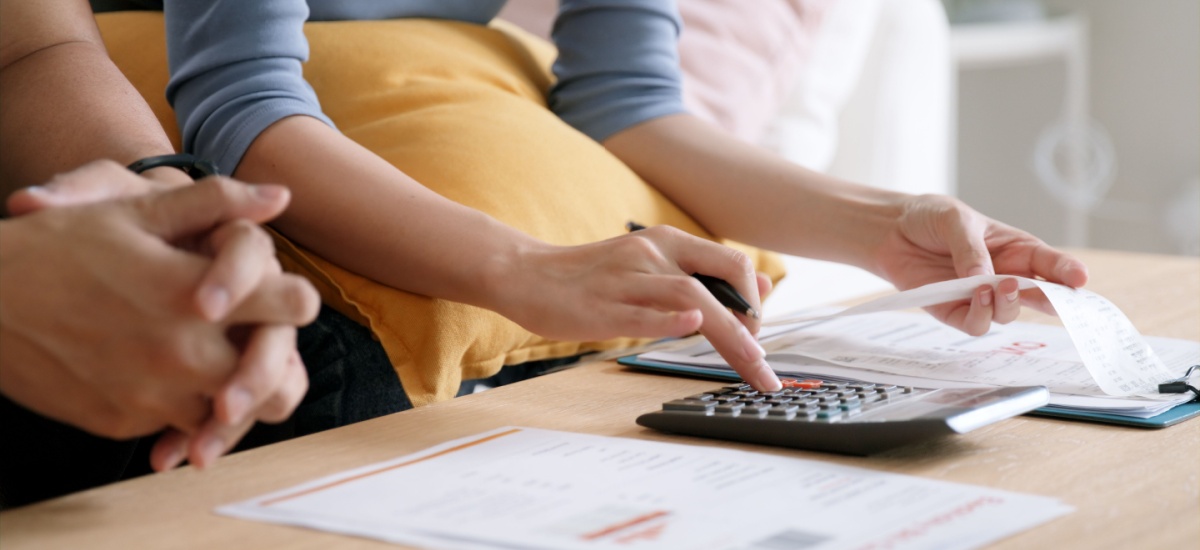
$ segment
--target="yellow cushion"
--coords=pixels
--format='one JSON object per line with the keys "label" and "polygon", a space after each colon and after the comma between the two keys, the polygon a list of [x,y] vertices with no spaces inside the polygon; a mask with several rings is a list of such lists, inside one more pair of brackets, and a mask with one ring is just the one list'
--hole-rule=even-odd
{"label": "yellow cushion", "polygon": [[[544,93],[552,82],[548,68],[555,52],[550,45],[501,22],[488,26],[425,20],[307,23],[312,58],[303,69],[328,114],[342,132],[443,196],[485,212],[514,227],[546,241],[566,245],[593,242],[623,233],[628,219],[649,225],[666,224],[710,238],[695,222],[595,142],[567,125],[546,109]],[[381,342],[415,406],[453,397],[462,379],[490,376],[506,365],[638,344],[639,340],[626,338],[595,342],[548,341],[487,310],[392,289],[336,266],[280,237],[278,244],[284,267],[304,274],[317,284],[328,304],[368,324]],[[147,98],[168,129],[176,132],[174,117],[162,99],[166,75],[161,14],[122,13],[97,16],[111,56]],[[784,271],[776,256],[739,245],[756,259],[760,269],[777,281]]]}

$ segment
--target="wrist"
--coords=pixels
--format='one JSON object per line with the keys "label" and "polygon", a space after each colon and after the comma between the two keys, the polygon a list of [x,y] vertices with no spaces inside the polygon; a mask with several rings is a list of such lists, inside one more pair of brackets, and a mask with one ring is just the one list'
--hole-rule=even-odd
{"label": "wrist", "polygon": [[820,208],[824,219],[821,235],[827,240],[826,249],[829,255],[825,259],[852,265],[877,273],[879,251],[887,238],[896,228],[906,209],[910,195],[854,184],[844,184],[828,197],[829,201]]}
{"label": "wrist", "polygon": [[491,255],[482,262],[479,272],[479,305],[512,319],[520,310],[528,306],[525,290],[526,286],[535,281],[538,272],[535,267],[539,261],[560,247],[536,239],[516,230],[512,230],[515,238],[510,238]]}

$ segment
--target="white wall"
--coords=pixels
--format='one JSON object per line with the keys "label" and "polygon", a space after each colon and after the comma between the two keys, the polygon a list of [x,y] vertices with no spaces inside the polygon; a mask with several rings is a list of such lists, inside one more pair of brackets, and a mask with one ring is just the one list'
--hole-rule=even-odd
{"label": "white wall", "polygon": [[[1090,91],[1092,116],[1110,133],[1118,162],[1109,204],[1090,218],[1089,244],[1094,247],[1157,252],[1200,254],[1195,244],[1200,238],[1200,197],[1183,192],[1186,185],[1200,186],[1200,160],[1200,2],[1190,0],[1046,0],[1051,12],[1074,11],[1089,19],[1091,35]],[[985,213],[1030,230],[1052,243],[1061,244],[1065,236],[1062,207],[1040,186],[1030,163],[1037,134],[1060,115],[1065,80],[1062,63],[1049,62],[1031,66],[987,69],[959,73],[958,195]],[[1192,242],[1187,251],[1165,226],[1171,209],[1186,219],[1182,236]]]}

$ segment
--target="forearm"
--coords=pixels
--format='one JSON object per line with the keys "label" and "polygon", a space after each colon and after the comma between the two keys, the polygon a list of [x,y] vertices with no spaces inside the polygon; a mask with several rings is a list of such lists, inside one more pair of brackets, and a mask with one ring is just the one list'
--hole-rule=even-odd
{"label": "forearm", "polygon": [[604,141],[605,147],[716,235],[780,252],[852,264],[876,272],[875,251],[900,214],[905,195],[845,182],[802,168],[762,149],[740,142],[707,123],[686,114],[661,118],[625,130]]}
{"label": "forearm", "polygon": [[496,287],[498,273],[506,272],[519,254],[546,245],[484,214],[438,195],[369,151],[316,119],[295,115],[273,124],[254,141],[234,175],[246,182],[281,182],[292,188],[292,204],[273,226],[301,245],[333,263],[387,285],[415,293],[497,309],[496,298],[504,293]]}
{"label": "forearm", "polygon": [[4,2],[3,14],[4,40],[0,63],[0,95],[4,102],[4,116],[0,118],[0,189],[5,197],[19,187],[42,183],[57,173],[72,169],[93,160],[105,158],[126,164],[145,156],[173,153],[172,146],[150,108],[107,56],[86,2]]}

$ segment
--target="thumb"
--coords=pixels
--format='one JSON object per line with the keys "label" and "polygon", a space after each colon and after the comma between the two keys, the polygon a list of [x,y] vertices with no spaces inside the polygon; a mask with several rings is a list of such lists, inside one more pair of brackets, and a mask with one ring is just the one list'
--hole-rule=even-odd
{"label": "thumb", "polygon": [[9,197],[7,205],[9,212],[15,216],[23,215],[48,208],[78,205],[112,199],[139,195],[169,187],[164,183],[156,183],[133,173],[113,161],[103,160],[89,163],[69,172],[58,174],[43,184],[24,188],[15,192]]}
{"label": "thumb", "polygon": [[946,241],[957,276],[963,277],[994,274],[994,266],[984,238],[984,226],[973,212],[964,212],[957,218],[957,223],[947,229]]}
{"label": "thumb", "polygon": [[142,225],[149,231],[169,241],[202,232],[233,219],[245,219],[257,223],[263,223],[276,217],[285,209],[290,199],[290,193],[286,187],[279,185],[249,185],[219,177],[210,177],[193,185],[136,198],[135,205],[142,214]]}

